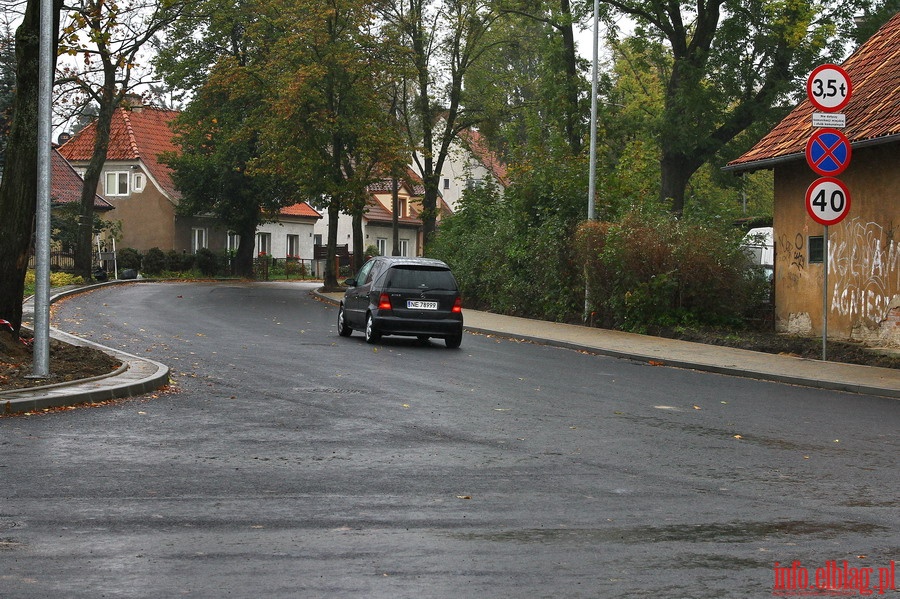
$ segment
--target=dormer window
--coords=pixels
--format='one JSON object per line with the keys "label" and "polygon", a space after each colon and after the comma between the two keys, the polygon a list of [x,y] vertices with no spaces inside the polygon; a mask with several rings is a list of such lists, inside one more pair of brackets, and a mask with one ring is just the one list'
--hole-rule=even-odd
{"label": "dormer window", "polygon": [[129,193],[129,177],[130,173],[127,171],[110,171],[105,174],[105,184],[106,196],[127,196]]}
{"label": "dormer window", "polygon": [[134,172],[132,179],[132,190],[135,192],[140,192],[144,190],[146,178],[144,172]]}

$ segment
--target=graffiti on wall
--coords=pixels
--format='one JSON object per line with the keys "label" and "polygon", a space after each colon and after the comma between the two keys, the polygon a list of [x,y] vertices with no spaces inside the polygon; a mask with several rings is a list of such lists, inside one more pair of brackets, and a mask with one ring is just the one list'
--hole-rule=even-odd
{"label": "graffiti on wall", "polygon": [[806,257],[805,240],[803,233],[797,233],[796,236],[784,235],[779,235],[777,243],[777,260],[779,261],[781,270],[786,273],[786,276],[795,282],[801,277],[807,263]]}
{"label": "graffiti on wall", "polygon": [[854,319],[863,318],[877,322],[883,320],[888,312],[893,297],[900,292],[900,244],[893,239],[893,231],[873,222],[863,222],[856,217],[844,221],[830,233],[828,248],[829,278],[833,281],[831,305],[831,310]]}

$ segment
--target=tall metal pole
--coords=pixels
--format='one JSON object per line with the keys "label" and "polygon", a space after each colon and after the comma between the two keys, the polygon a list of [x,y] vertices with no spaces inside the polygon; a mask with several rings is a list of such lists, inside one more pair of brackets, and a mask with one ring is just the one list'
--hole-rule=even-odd
{"label": "tall metal pole", "polygon": [[597,122],[598,68],[599,40],[599,0],[594,0],[593,46],[593,61],[592,66],[590,140],[589,173],[588,206],[588,219],[592,221],[595,217],[596,166]]}
{"label": "tall metal pole", "polygon": [[[599,0],[594,0],[593,53],[591,96],[590,140],[589,161],[589,182],[587,216],[588,220],[593,220],[595,216],[596,166],[597,111],[599,36]],[[587,262],[584,267],[585,285],[584,314],[584,322],[590,325],[590,289]]]}
{"label": "tall metal pole", "polygon": [[49,376],[49,305],[50,219],[51,157],[51,92],[53,76],[52,48],[53,20],[52,0],[41,0],[40,11],[38,126],[37,139],[37,186],[36,233],[35,244],[36,260],[34,310],[33,378],[43,378]]}
{"label": "tall metal pole", "polygon": [[823,290],[823,318],[822,341],[822,360],[827,361],[827,352],[826,348],[827,342],[829,296],[828,279],[828,273],[829,261],[828,257],[829,235],[829,227],[825,224],[823,237],[824,249],[823,265],[824,267]]}

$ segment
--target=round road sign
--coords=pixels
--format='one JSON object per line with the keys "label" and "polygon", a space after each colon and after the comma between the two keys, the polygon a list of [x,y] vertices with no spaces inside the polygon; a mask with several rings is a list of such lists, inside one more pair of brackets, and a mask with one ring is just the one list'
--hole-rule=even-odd
{"label": "round road sign", "polygon": [[848,214],[851,203],[851,197],[848,187],[841,181],[831,177],[824,177],[816,180],[808,188],[806,194],[806,205],[807,211],[811,218],[821,224],[827,226],[839,223]]}
{"label": "round road sign", "polygon": [[843,172],[849,164],[851,156],[851,147],[849,139],[840,131],[835,129],[821,129],[814,132],[806,145],[806,157],[809,165],[817,174],[825,176],[835,176]]}
{"label": "round road sign", "polygon": [[809,99],[814,106],[824,112],[835,112],[841,110],[849,101],[852,91],[852,86],[849,76],[843,68],[832,64],[825,64],[814,69],[807,81],[807,91]]}

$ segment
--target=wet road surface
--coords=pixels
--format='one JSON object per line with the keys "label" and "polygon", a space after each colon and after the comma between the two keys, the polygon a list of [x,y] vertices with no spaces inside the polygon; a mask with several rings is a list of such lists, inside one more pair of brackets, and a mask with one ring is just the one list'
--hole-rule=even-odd
{"label": "wet road surface", "polygon": [[336,336],[336,308],[310,298],[303,284],[147,283],[98,289],[54,306],[54,324],[65,330],[171,366],[174,386],[167,391],[99,407],[0,420],[0,597],[762,597],[797,579],[773,568],[793,565],[814,587],[817,570],[835,579],[828,562],[869,574],[874,591],[899,553],[897,439],[900,405],[896,400],[820,391],[661,367],[468,333],[459,351],[396,337],[368,346],[358,332],[348,339]]}

